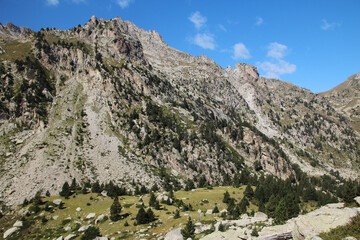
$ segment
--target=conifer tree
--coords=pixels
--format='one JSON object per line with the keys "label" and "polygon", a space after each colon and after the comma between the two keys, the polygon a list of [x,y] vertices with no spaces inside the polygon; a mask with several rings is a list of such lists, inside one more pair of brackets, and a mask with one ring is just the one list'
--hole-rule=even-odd
{"label": "conifer tree", "polygon": [[71,195],[71,191],[68,183],[66,182],[65,182],[62,187],[62,190],[59,194],[64,197],[67,198]]}
{"label": "conifer tree", "polygon": [[113,203],[110,208],[110,218],[112,221],[116,221],[119,220],[119,215],[121,211],[122,206],[120,204],[117,195],[114,199]]}
{"label": "conifer tree", "polygon": [[77,190],[78,186],[78,185],[75,178],[73,178],[70,188],[71,191],[75,192]]}
{"label": "conifer tree", "polygon": [[275,216],[275,212],[278,202],[277,198],[273,195],[271,195],[271,196],[265,207],[266,214],[270,217],[274,218]]}
{"label": "conifer tree", "polygon": [[244,192],[244,195],[249,199],[250,199],[254,196],[254,192],[251,186],[249,185],[251,184],[248,184]]}
{"label": "conifer tree", "polygon": [[277,223],[281,223],[288,219],[288,213],[286,208],[286,204],[284,198],[280,200],[280,201],[276,207],[274,214],[275,220]]}
{"label": "conifer tree", "polygon": [[101,187],[98,181],[96,181],[96,182],[92,184],[91,191],[94,193],[100,193],[102,191],[101,188]]}
{"label": "conifer tree", "polygon": [[228,191],[227,190],[224,194],[223,203],[229,203],[230,199],[230,195]]}
{"label": "conifer tree", "polygon": [[146,213],[146,217],[147,223],[151,222],[155,220],[155,215],[152,210],[153,209],[149,208]]}
{"label": "conifer tree", "polygon": [[343,192],[343,197],[342,197],[345,203],[350,203],[354,202],[354,198],[356,197],[356,190],[353,185],[349,180],[347,183],[346,181]]}
{"label": "conifer tree", "polygon": [[185,226],[181,231],[181,233],[184,239],[188,239],[189,238],[194,239],[195,235],[195,226],[192,221],[190,217],[189,217],[187,222]]}
{"label": "conifer tree", "polygon": [[146,213],[143,207],[141,207],[138,212],[136,216],[136,220],[137,224],[143,224],[147,223],[147,220]]}
{"label": "conifer tree", "polygon": [[151,207],[155,207],[156,205],[156,201],[157,201],[154,193],[152,192],[150,193],[149,206]]}
{"label": "conifer tree", "polygon": [[176,219],[180,218],[180,211],[177,209],[174,216],[174,219]]}
{"label": "conifer tree", "polygon": [[213,213],[219,213],[219,210],[217,205],[216,204],[213,210]]}

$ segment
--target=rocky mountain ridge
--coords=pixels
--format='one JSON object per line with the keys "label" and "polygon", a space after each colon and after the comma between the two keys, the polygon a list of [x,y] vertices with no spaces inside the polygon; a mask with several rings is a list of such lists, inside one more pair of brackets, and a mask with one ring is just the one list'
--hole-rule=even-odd
{"label": "rocky mountain ridge", "polygon": [[0,56],[1,96],[1,133],[0,150],[1,154],[0,199],[9,204],[19,204],[25,197],[34,196],[37,190],[48,190],[52,193],[57,193],[63,183],[75,177],[80,182],[94,181],[107,182],[111,180],[128,186],[133,180],[149,187],[155,183],[162,184],[183,185],[188,179],[197,180],[204,177],[209,184],[224,184],[244,172],[273,174],[284,179],[290,177],[296,179],[298,166],[305,172],[315,176],[338,171],[342,176],[356,178],[359,174],[359,135],[351,128],[349,117],[336,110],[328,99],[287,82],[260,77],[255,67],[241,63],[236,64],[234,69],[224,69],[205,56],[191,56],[168,46],[157,32],[140,29],[130,22],[117,18],[106,20],[93,17],[84,25],[75,27],[69,30],[45,29],[35,33],[25,28],[17,28],[10,24],[0,26],[2,52]]}

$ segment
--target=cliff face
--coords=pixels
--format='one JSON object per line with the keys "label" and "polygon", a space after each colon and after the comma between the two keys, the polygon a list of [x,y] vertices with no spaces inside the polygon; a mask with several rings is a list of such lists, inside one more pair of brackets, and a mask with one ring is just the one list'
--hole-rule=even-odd
{"label": "cliff face", "polygon": [[0,177],[1,200],[11,204],[22,202],[23,198],[33,196],[38,189],[57,193],[64,182],[76,178],[79,182],[94,181],[107,182],[111,180],[120,184],[129,185],[133,180],[147,186],[157,183],[162,186],[165,182],[162,168],[171,177],[170,184],[183,184],[184,180],[205,178],[210,184],[222,184],[237,174],[246,171],[256,174],[254,163],[261,164],[258,169],[285,179],[296,174],[293,169],[294,162],[309,174],[322,174],[338,169],[343,176],[358,177],[359,148],[357,136],[350,125],[349,118],[336,111],[326,98],[286,82],[260,77],[255,67],[240,63],[224,69],[205,56],[191,56],[168,46],[157,32],[140,29],[131,23],[120,19],[105,20],[92,17],[87,24],[65,31],[54,29],[46,29],[36,33],[15,27],[0,26],[0,45],[2,49],[0,71],[1,80],[0,137],[1,168]]}

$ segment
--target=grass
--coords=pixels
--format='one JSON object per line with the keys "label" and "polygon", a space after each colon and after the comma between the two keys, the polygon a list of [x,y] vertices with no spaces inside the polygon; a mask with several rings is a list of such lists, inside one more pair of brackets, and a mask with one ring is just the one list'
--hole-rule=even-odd
{"label": "grass", "polygon": [[335,240],[342,239],[349,236],[355,237],[356,239],[360,239],[360,214],[357,214],[348,225],[342,226],[332,229],[328,232],[322,233],[318,236],[320,237],[324,240]]}
{"label": "grass", "polygon": [[31,43],[29,42],[21,42],[13,40],[12,41],[8,41],[2,46],[5,51],[5,53],[0,55],[0,60],[8,60],[12,61],[19,60],[25,60],[27,56],[31,56]]}
{"label": "grass", "polygon": [[[178,208],[174,205],[161,204],[161,210],[153,210],[158,220],[150,224],[134,226],[136,215],[139,209],[138,206],[144,203],[145,207],[148,207],[149,199],[149,194],[144,195],[141,201],[139,196],[123,196],[119,197],[119,202],[124,207],[121,213],[123,215],[128,214],[127,217],[116,222],[112,223],[110,219],[96,225],[103,236],[107,235],[116,239],[132,239],[141,233],[136,233],[142,229],[149,229],[144,233],[150,235],[141,237],[147,239],[152,239],[154,234],[156,234],[156,240],[159,236],[163,236],[173,228],[182,228],[190,215],[194,223],[200,221],[204,224],[209,224],[215,220],[215,217],[220,218],[219,214],[205,214],[207,210],[212,209],[217,205],[219,210],[226,209],[226,204],[222,202],[223,194],[227,191],[239,202],[243,196],[244,186],[239,188],[227,187],[215,187],[212,189],[205,188],[194,191],[178,191],[174,193],[176,198],[183,201],[186,205],[190,203],[193,207],[194,211],[180,212],[180,218],[174,220],[173,216]],[[29,221],[35,219],[32,225],[25,232],[22,239],[39,239],[56,238],[61,235],[65,237],[72,232],[76,234],[79,226],[76,222],[81,222],[80,226],[93,224],[97,216],[104,214],[109,217],[110,215],[110,207],[113,201],[111,198],[98,195],[94,193],[86,194],[75,194],[68,199],[57,196],[48,197],[43,199],[44,202],[60,198],[64,201],[64,209],[55,208],[53,212],[41,211],[35,216],[28,217]],[[90,220],[85,219],[89,213],[96,213],[96,217]],[[252,210],[257,211],[257,207],[252,203],[248,209],[249,214]],[[41,222],[40,214],[49,220],[45,223]],[[65,232],[63,227],[71,227],[72,230]],[[79,206],[83,210],[75,211]],[[128,222],[129,226],[124,226],[125,222]],[[76,239],[80,239],[81,235],[80,233]],[[149,227],[155,222],[156,226]],[[201,214],[197,211],[201,209]]]}

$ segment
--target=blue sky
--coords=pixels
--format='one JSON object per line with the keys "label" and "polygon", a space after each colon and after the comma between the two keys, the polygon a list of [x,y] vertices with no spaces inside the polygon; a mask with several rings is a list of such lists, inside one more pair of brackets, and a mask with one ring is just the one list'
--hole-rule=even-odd
{"label": "blue sky", "polygon": [[236,62],[243,62],[257,66],[261,75],[288,81],[315,92],[326,91],[344,81],[350,76],[360,71],[360,0],[239,0],[235,1],[185,0],[67,0],[0,0],[0,23],[11,22],[19,26],[27,26],[38,32],[39,28],[53,27],[64,29],[68,29],[81,24],[85,24],[94,14],[99,18],[111,19],[118,16],[125,20],[131,21],[141,28],[158,31],[170,46],[193,55],[206,55],[224,68],[230,64],[233,68]]}

